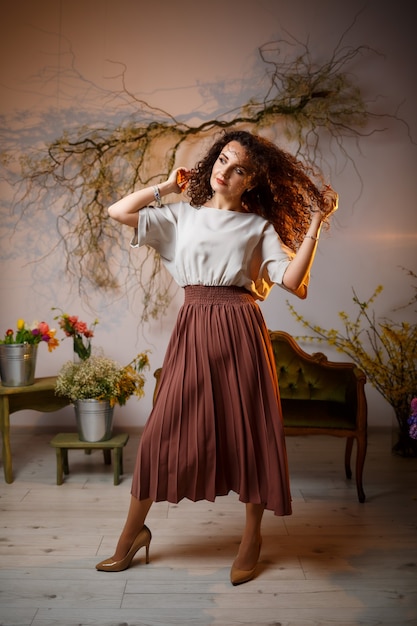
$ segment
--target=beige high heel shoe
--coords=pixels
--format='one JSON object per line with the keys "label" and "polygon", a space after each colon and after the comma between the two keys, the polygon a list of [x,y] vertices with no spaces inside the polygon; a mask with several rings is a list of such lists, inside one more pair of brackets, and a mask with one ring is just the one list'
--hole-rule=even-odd
{"label": "beige high heel shoe", "polygon": [[107,559],[102,561],[96,565],[96,569],[100,571],[119,572],[128,569],[135,555],[141,547],[146,547],[146,564],[150,562],[149,553],[150,542],[152,537],[151,532],[145,524],[134,541],[126,556],[123,559],[116,561],[112,558]]}
{"label": "beige high heel shoe", "polygon": [[248,582],[254,578],[256,570],[256,566],[250,570],[241,570],[237,569],[233,564],[232,566],[230,576],[231,583],[235,586]]}
{"label": "beige high heel shoe", "polygon": [[[248,582],[254,578],[256,572],[257,562],[251,570],[243,570],[236,568],[234,564],[232,565],[230,573],[230,581],[234,586]],[[260,551],[262,542],[260,541],[257,561],[259,560]]]}

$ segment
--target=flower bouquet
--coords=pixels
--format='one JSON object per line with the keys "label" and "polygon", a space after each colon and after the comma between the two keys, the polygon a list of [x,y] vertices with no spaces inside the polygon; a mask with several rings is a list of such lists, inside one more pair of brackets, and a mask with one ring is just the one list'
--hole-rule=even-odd
{"label": "flower bouquet", "polygon": [[[80,360],[87,360],[91,355],[91,340],[94,336],[94,328],[99,322],[96,318],[90,328],[88,328],[87,324],[79,319],[78,316],[71,316],[66,313],[60,312],[62,313],[53,319],[58,320],[59,326],[64,332],[67,337],[72,337],[74,353],[78,356]],[[52,310],[57,310],[54,306]]]}
{"label": "flower bouquet", "polygon": [[57,394],[68,398],[73,402],[84,399],[92,399],[109,401],[111,407],[116,404],[124,405],[130,396],[143,397],[145,380],[143,370],[149,369],[148,353],[139,353],[127,366],[121,366],[115,361],[103,355],[93,355],[79,363],[69,361],[62,366],[57,379],[55,390]]}
{"label": "flower bouquet", "polygon": [[42,341],[47,343],[49,353],[59,345],[59,340],[55,337],[56,331],[55,329],[51,329],[46,322],[38,322],[36,321],[29,325],[22,319],[17,320],[17,327],[16,332],[12,329],[8,329],[5,334],[4,339],[0,340],[0,344],[8,345],[17,344],[22,344],[26,343],[32,345],[37,345]]}

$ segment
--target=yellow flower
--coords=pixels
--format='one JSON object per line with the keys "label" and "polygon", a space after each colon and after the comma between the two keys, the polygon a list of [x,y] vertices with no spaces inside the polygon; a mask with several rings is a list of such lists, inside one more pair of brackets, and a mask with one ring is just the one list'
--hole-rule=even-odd
{"label": "yellow flower", "polygon": [[19,330],[23,330],[25,326],[25,321],[22,319],[18,319],[17,324],[17,329]]}
{"label": "yellow flower", "polygon": [[[310,322],[296,312],[291,305],[290,310],[294,317],[314,334],[314,340],[320,342],[325,341],[339,352],[343,352],[359,367],[366,373],[368,380],[392,406],[401,425],[407,423],[409,412],[409,398],[416,394],[417,374],[417,324],[406,321],[395,322],[386,317],[378,318],[370,308],[383,288],[380,284],[366,301],[361,301],[353,289],[353,300],[359,309],[353,319],[344,311],[339,311],[339,318],[344,328],[343,332],[332,329],[327,330]],[[303,336],[297,338],[304,340],[313,338]],[[417,279],[417,275],[410,271],[413,278]],[[417,300],[416,294],[409,304]]]}

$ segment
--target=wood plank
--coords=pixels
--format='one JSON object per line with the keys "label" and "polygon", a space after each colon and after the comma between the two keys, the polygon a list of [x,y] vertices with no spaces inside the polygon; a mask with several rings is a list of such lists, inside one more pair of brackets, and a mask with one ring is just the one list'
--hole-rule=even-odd
{"label": "wood plank", "polygon": [[112,626],[123,623],[138,626],[232,626],[239,625],[262,626],[415,626],[417,620],[416,459],[400,459],[390,454],[391,432],[370,432],[370,447],[365,474],[366,504],[357,503],[355,486],[344,480],[340,449],[326,438],[295,439],[288,440],[294,515],[280,518],[267,511],[264,517],[262,550],[256,579],[235,589],[229,582],[230,566],[236,554],[244,521],[244,508],[235,493],[210,502],[155,503],[147,521],[153,533],[149,566],[144,564],[144,550],[139,551],[133,567],[116,574],[95,571],[95,563],[112,554],[129,505],[131,478],[139,435],[133,432],[125,450],[130,474],[118,487],[108,483],[112,468],[106,473],[100,450],[86,456],[83,451],[72,451],[70,476],[63,486],[55,485],[55,456],[49,445],[51,433],[15,428],[12,435],[16,444],[18,476],[13,484],[0,483],[0,622],[9,626]]}

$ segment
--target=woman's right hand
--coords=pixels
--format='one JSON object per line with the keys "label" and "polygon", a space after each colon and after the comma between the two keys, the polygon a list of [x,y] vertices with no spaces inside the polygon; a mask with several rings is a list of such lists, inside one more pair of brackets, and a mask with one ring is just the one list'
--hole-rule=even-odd
{"label": "woman's right hand", "polygon": [[173,170],[170,174],[166,182],[168,183],[173,192],[178,194],[183,192],[187,184],[188,179],[191,175],[191,170],[184,167],[178,167]]}

